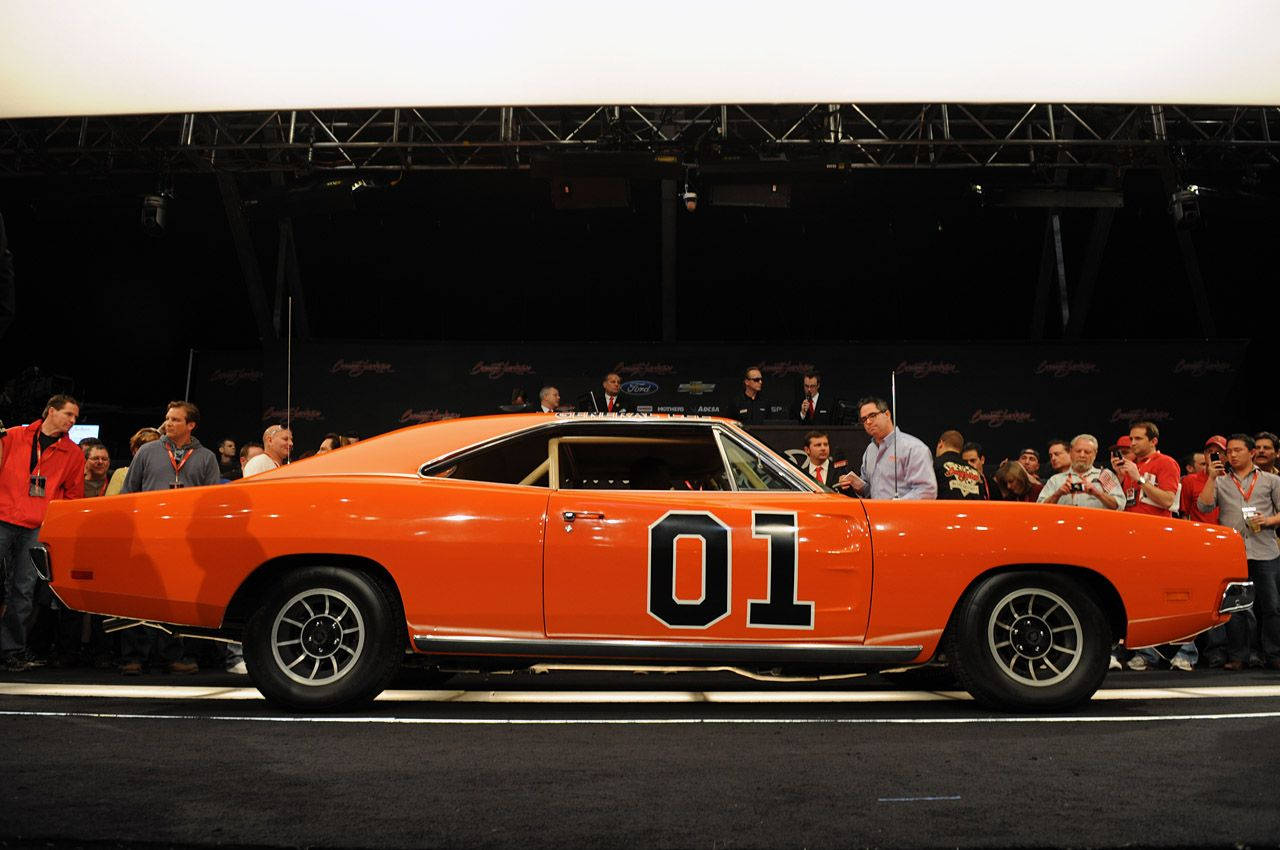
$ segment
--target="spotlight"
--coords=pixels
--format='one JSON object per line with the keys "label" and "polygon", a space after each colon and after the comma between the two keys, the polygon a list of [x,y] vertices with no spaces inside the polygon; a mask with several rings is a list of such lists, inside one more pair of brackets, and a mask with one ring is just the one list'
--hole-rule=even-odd
{"label": "spotlight", "polygon": [[149,194],[143,197],[143,205],[141,213],[141,226],[145,234],[153,236],[163,235],[165,229],[168,213],[168,206],[173,197],[172,191],[163,190],[153,194]]}
{"label": "spotlight", "polygon": [[696,211],[698,199],[697,193],[688,190],[687,185],[685,191],[682,193],[681,198],[687,211],[691,213]]}
{"label": "spotlight", "polygon": [[1170,210],[1174,220],[1175,226],[1181,229],[1193,229],[1201,225],[1201,210],[1200,205],[1201,187],[1193,184],[1184,187],[1173,193],[1170,200]]}

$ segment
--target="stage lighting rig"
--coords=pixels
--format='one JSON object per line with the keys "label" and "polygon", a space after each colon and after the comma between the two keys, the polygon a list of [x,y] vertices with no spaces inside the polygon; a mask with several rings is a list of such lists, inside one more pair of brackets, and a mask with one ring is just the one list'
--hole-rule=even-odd
{"label": "stage lighting rig", "polygon": [[173,188],[161,188],[155,192],[144,196],[140,221],[142,229],[146,234],[153,236],[163,236],[169,212],[169,206],[174,198]]}
{"label": "stage lighting rig", "polygon": [[1173,193],[1170,200],[1170,210],[1176,227],[1183,229],[1194,229],[1202,224],[1200,201],[1203,188],[1195,184],[1188,184]]}

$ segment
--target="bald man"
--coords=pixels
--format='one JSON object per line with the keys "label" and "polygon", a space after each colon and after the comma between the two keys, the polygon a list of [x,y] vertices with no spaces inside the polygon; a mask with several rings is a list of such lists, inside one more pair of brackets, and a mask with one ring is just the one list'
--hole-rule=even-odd
{"label": "bald man", "polygon": [[272,425],[265,430],[263,436],[263,453],[252,457],[244,466],[243,477],[247,478],[253,475],[272,470],[280,466],[290,455],[293,444],[293,437],[290,429],[277,425]]}

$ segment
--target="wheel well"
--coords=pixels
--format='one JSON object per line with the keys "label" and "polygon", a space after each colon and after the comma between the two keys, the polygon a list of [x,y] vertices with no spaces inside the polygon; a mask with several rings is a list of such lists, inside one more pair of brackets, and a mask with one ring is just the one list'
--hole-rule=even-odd
{"label": "wheel well", "polygon": [[402,611],[403,603],[397,584],[385,567],[373,560],[357,556],[320,553],[309,553],[277,557],[262,563],[241,585],[230,600],[223,617],[222,632],[234,636],[241,634],[261,599],[276,581],[289,572],[308,566],[334,566],[362,572],[381,580],[393,594]]}
{"label": "wheel well", "polygon": [[[1121,641],[1127,634],[1127,614],[1120,594],[1108,579],[1096,571],[1078,566],[1059,564],[1012,564],[990,569],[975,577],[960,596],[961,600],[982,582],[994,575],[1031,570],[1036,572],[1057,574],[1080,584],[1097,602],[1110,627],[1113,641]],[[954,612],[959,609],[958,600],[946,630],[950,632],[954,624]]]}

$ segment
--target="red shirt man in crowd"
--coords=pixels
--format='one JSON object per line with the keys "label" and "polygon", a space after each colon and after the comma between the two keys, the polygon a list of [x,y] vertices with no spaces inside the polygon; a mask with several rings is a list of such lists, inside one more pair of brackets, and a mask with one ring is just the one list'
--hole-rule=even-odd
{"label": "red shirt man in crowd", "polygon": [[1113,470],[1124,475],[1123,484],[1127,501],[1126,510],[1136,513],[1170,517],[1175,506],[1174,502],[1180,479],[1180,469],[1176,460],[1158,451],[1159,429],[1153,422],[1134,422],[1130,429],[1129,438],[1133,460],[1112,457]]}
{"label": "red shirt man in crowd", "polygon": [[[1183,518],[1199,522],[1218,523],[1219,510],[1216,504],[1210,512],[1205,512],[1200,509],[1197,501],[1207,482],[1207,460],[1198,464],[1195,472],[1185,476],[1181,479],[1182,486],[1180,498],[1179,513]],[[1207,459],[1211,453],[1216,452],[1223,458],[1226,453],[1226,441],[1223,436],[1215,435],[1205,441],[1203,457]]]}
{"label": "red shirt man in crowd", "polygon": [[34,609],[34,595],[39,579],[30,555],[51,500],[81,498],[84,491],[84,453],[66,435],[79,416],[79,403],[67,395],[54,395],[47,403],[41,418],[29,425],[0,432],[0,560],[10,564],[4,583],[4,596],[0,603],[0,650],[5,671],[19,672],[41,664],[27,649],[27,631]]}

